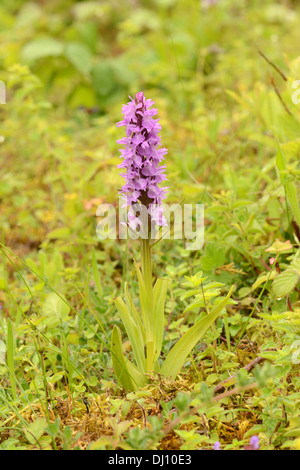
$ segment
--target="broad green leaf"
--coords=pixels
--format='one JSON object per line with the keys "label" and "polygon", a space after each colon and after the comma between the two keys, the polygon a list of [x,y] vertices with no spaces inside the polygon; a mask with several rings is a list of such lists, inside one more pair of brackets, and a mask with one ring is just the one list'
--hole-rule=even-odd
{"label": "broad green leaf", "polygon": [[217,304],[205,317],[200,320],[183,335],[180,339],[173,347],[168,354],[166,359],[161,369],[161,373],[174,379],[184,364],[187,356],[196,344],[221,313],[223,309],[229,301],[233,289],[233,285],[226,297]]}
{"label": "broad green leaf", "polygon": [[121,332],[117,326],[114,326],[112,334],[111,344],[113,365],[116,376],[118,380],[124,387],[127,390],[133,391],[140,387],[144,386],[146,382],[146,378],[144,374],[137,369],[129,360],[125,358],[123,353],[122,346]]}
{"label": "broad green leaf", "polygon": [[29,62],[34,62],[39,59],[48,57],[53,56],[60,56],[63,52],[63,44],[56,39],[49,37],[44,37],[42,38],[35,39],[29,42],[23,47],[22,52],[22,57],[24,61]]}
{"label": "broad green leaf", "polygon": [[63,299],[56,294],[57,293],[52,292],[47,296],[44,304],[42,308],[42,314],[46,316],[56,322],[67,319],[70,308],[63,300]]}
{"label": "broad green leaf", "polygon": [[97,14],[97,10],[101,12],[101,3],[100,5],[98,1],[96,1],[88,0],[90,1],[80,2],[73,3],[72,10],[76,19],[77,20],[82,21],[82,22],[90,18],[95,18]]}
{"label": "broad green leaf", "polygon": [[24,429],[26,438],[32,445],[37,444],[37,442],[41,436],[42,436],[45,431],[47,427],[47,423],[46,419],[44,417],[40,418],[37,418],[26,427]]}
{"label": "broad green leaf", "polygon": [[214,244],[208,244],[206,248],[205,253],[201,258],[201,268],[205,271],[210,271],[224,264],[225,257],[225,253],[223,249],[224,248],[218,247],[216,248]]}
{"label": "broad green leaf", "polygon": [[284,242],[279,241],[281,240],[276,239],[274,243],[268,248],[265,250],[266,252],[275,253],[288,252],[292,252],[293,248],[293,246],[290,241],[291,240],[287,240]]}
{"label": "broad green leaf", "polygon": [[92,64],[92,55],[88,47],[85,44],[74,42],[66,44],[64,54],[71,64],[76,68],[78,72],[85,76],[89,74]]}
{"label": "broad green leaf", "polygon": [[37,22],[41,17],[43,11],[40,5],[37,4],[32,2],[25,2],[19,11],[17,16],[15,25],[16,29],[23,28],[28,28],[28,30],[32,28]]}
{"label": "broad green leaf", "polygon": [[300,278],[300,249],[297,253],[297,257],[295,257],[291,263],[291,268],[295,270],[295,273],[296,271],[298,275]]}
{"label": "broad green leaf", "polygon": [[291,141],[281,144],[280,145],[283,152],[288,162],[290,159],[294,159],[299,160],[300,158],[300,139],[296,139],[296,140]]}
{"label": "broad green leaf", "polygon": [[47,238],[52,239],[68,239],[69,241],[71,233],[70,228],[66,227],[61,227],[63,228],[58,228],[51,231],[47,234]]}
{"label": "broad green leaf", "polygon": [[284,297],[285,297],[294,289],[296,285],[299,280],[299,276],[296,270],[291,269],[287,269],[278,275],[274,280],[272,285],[272,289],[277,299]]}
{"label": "broad green leaf", "polygon": [[48,377],[47,378],[47,382],[51,384],[55,384],[57,382],[62,379],[65,374],[65,371],[61,372],[58,372]]}
{"label": "broad green leaf", "polygon": [[112,67],[109,61],[102,60],[96,63],[93,67],[91,71],[91,76],[92,84],[98,95],[102,97],[106,97],[110,95],[113,91],[116,85],[116,81],[114,72]]}

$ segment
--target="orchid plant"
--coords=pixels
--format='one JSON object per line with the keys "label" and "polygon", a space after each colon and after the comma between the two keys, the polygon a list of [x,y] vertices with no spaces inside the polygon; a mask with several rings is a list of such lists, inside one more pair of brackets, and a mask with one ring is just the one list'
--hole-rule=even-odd
{"label": "orchid plant", "polygon": [[210,311],[190,328],[171,349],[162,364],[160,358],[164,333],[164,308],[169,279],[158,279],[153,283],[151,252],[153,244],[151,237],[153,227],[160,228],[167,224],[163,215],[162,200],[166,197],[167,187],[159,187],[159,184],[166,180],[166,165],[160,165],[168,151],[161,144],[159,119],[153,119],[157,112],[152,106],[155,102],[145,98],[143,92],[138,92],[134,99],[130,97],[130,102],[122,106],[123,118],[116,126],[126,126],[126,136],[117,142],[124,146],[121,150],[122,163],[117,166],[123,170],[121,174],[125,179],[125,183],[121,190],[124,205],[129,207],[127,224],[130,229],[137,232],[141,243],[141,268],[135,260],[135,266],[138,279],[141,314],[137,310],[126,284],[124,300],[120,297],[114,300],[132,347],[135,364],[123,355],[121,330],[114,325],[111,342],[112,360],[117,379],[128,390],[134,390],[145,385],[149,374],[156,372],[174,379],[184,364],[186,358],[195,345],[213,323],[230,301],[231,289],[227,296],[218,300]]}

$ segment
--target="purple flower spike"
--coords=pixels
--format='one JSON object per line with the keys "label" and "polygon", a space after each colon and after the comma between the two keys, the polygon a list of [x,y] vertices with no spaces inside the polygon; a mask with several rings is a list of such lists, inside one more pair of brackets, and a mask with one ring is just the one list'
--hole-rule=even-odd
{"label": "purple flower spike", "polygon": [[219,441],[217,441],[214,443],[213,450],[221,450],[221,445]]}
{"label": "purple flower spike", "polygon": [[[123,161],[117,168],[126,169],[126,173],[120,173],[125,178],[125,182],[120,193],[128,206],[137,203],[143,204],[147,209],[151,216],[151,205],[159,206],[166,195],[166,191],[167,187],[158,187],[160,183],[167,179],[164,173],[167,165],[159,165],[167,153],[167,148],[162,148],[159,133],[161,126],[158,119],[153,119],[157,112],[155,108],[150,109],[154,103],[153,101],[144,97],[143,92],[136,93],[135,99],[130,98],[131,101],[122,107],[123,120],[117,123],[117,127],[126,126],[126,136],[116,142],[123,145],[123,149],[120,150]],[[155,221],[164,219],[157,216],[157,211]]]}

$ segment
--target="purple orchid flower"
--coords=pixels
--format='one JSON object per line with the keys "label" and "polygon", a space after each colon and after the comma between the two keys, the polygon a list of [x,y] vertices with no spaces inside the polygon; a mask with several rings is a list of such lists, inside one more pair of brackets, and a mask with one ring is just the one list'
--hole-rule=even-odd
{"label": "purple orchid flower", "polygon": [[259,445],[259,440],[258,436],[254,435],[250,438],[249,444],[245,446],[244,447],[245,450],[259,450],[260,446]]}
{"label": "purple orchid flower", "polygon": [[213,450],[221,450],[221,445],[219,441],[217,441],[214,443]]}
{"label": "purple orchid flower", "polygon": [[[120,192],[125,202],[125,206],[131,206],[137,203],[144,205],[147,209],[152,224],[156,224],[161,226],[165,225],[165,220],[159,207],[166,196],[167,187],[159,187],[158,185],[167,179],[165,173],[166,165],[160,165],[167,153],[167,149],[161,146],[161,140],[159,133],[161,126],[158,119],[153,119],[157,112],[156,108],[151,108],[154,103],[151,99],[145,99],[143,92],[138,92],[134,99],[130,97],[131,101],[122,106],[123,120],[117,123],[117,127],[126,126],[126,136],[116,142],[124,146],[120,151],[123,162],[117,166],[127,171],[119,174],[126,180]],[[140,225],[140,221],[136,220],[131,209],[129,212],[129,226],[134,229]]]}

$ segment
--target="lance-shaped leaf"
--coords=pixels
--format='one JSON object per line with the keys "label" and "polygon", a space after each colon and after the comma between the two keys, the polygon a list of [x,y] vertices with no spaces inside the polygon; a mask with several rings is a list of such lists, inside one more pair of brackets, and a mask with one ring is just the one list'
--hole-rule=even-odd
{"label": "lance-shaped leaf", "polygon": [[146,334],[144,326],[141,320],[140,314],[137,310],[134,304],[131,296],[128,290],[128,287],[126,282],[125,284],[125,299],[128,310],[130,314],[133,319],[137,324],[138,328],[141,333],[143,337],[143,344],[147,343],[146,342]]}
{"label": "lance-shaped leaf", "polygon": [[141,307],[144,325],[146,330],[148,341],[153,335],[153,330],[154,322],[152,309],[151,300],[147,291],[142,274],[136,262],[135,261],[135,266],[138,278],[139,290]]}
{"label": "lance-shaped leaf", "polygon": [[157,279],[153,291],[153,302],[154,324],[155,329],[154,338],[154,361],[158,358],[161,352],[162,344],[163,340],[164,324],[164,311],[165,301],[169,280],[165,279]]}
{"label": "lance-shaped leaf", "polygon": [[143,319],[143,322],[145,326],[146,336],[146,370],[151,371],[154,369],[154,341],[155,341],[154,337],[155,321],[153,311],[153,296],[152,289],[150,293],[148,288],[147,290],[144,280],[144,278],[136,262],[135,261],[135,265],[137,273],[139,286],[140,301]]}
{"label": "lance-shaped leaf", "polygon": [[233,289],[233,285],[227,296],[216,305],[205,317],[200,320],[183,335],[170,351],[161,369],[161,373],[166,376],[174,379],[184,364],[186,358],[192,349],[205,333],[209,327],[210,327],[220,314],[225,306],[229,303],[229,299]]}
{"label": "lance-shaped leaf", "polygon": [[117,326],[114,326],[112,334],[111,344],[112,356],[113,365],[116,376],[119,382],[123,385],[126,390],[135,391],[140,387],[144,386],[147,380],[145,375],[127,359],[125,357],[123,353],[122,346],[121,332]]}
{"label": "lance-shaped leaf", "polygon": [[144,371],[145,369],[144,341],[143,335],[139,328],[139,324],[134,320],[129,311],[126,305],[122,299],[119,297],[114,301],[125,328],[130,342],[132,347],[136,363],[139,369]]}

